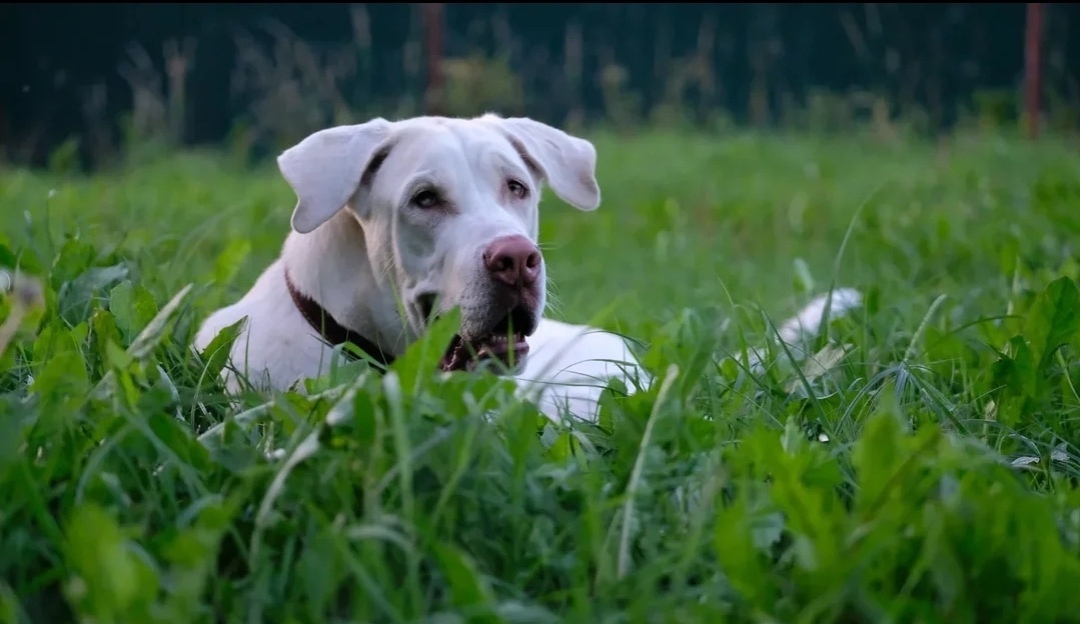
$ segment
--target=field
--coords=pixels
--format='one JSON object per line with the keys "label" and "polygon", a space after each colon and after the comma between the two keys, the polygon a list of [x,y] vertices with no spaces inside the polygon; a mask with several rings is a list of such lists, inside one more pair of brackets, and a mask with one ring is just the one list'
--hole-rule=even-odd
{"label": "field", "polygon": [[[915,622],[1080,622],[1080,358],[1080,289],[1080,154],[1072,144],[962,135],[935,143],[792,135],[654,133],[631,136],[595,133],[604,203],[596,213],[580,213],[548,196],[542,211],[542,239],[551,278],[552,316],[611,328],[641,341],[647,367],[672,380],[667,391],[611,398],[600,426],[554,427],[492,379],[462,374],[440,379],[419,349],[383,378],[357,365],[311,384],[312,395],[246,396],[242,412],[228,407],[214,376],[222,361],[204,361],[186,348],[202,315],[245,291],[282,242],[295,196],[270,164],[247,168],[220,153],[196,152],[150,157],[95,177],[0,170],[0,262],[44,281],[45,307],[29,311],[0,365],[0,610],[3,622]],[[860,288],[866,303],[808,346],[816,357],[797,367],[786,349],[770,348],[764,374],[746,368],[744,347],[769,344],[773,325],[831,285]],[[9,296],[0,317],[19,306]]]}

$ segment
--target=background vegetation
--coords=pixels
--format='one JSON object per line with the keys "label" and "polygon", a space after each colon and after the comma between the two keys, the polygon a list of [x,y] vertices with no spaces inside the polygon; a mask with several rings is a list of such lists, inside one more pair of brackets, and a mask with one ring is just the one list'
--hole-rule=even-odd
{"label": "background vegetation", "polygon": [[[438,101],[449,115],[489,108],[574,128],[602,124],[628,131],[641,127],[702,128],[722,132],[734,124],[758,128],[850,132],[854,125],[870,123],[879,134],[932,136],[956,128],[1014,125],[1024,76],[1025,3],[811,3],[807,4],[569,3],[459,3],[443,6],[439,41],[431,43],[424,18],[431,6],[418,3],[356,4],[213,4],[55,5],[10,3],[0,6],[0,159],[45,166],[58,148],[86,169],[116,163],[130,141],[165,140],[181,145],[219,145],[226,142],[261,159],[325,125],[383,116],[414,116]],[[1076,4],[1044,4],[1042,91],[1046,125],[1056,131],[1075,131],[1080,113],[1080,49],[1074,43],[1080,12]],[[444,78],[441,93],[428,89],[435,62]]]}

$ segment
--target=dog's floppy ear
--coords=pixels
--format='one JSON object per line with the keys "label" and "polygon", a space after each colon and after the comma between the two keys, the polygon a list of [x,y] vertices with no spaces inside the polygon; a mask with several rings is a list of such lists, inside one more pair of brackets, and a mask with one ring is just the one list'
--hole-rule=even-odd
{"label": "dog's floppy ear", "polygon": [[580,210],[589,211],[595,210],[600,205],[600,191],[596,178],[596,149],[590,141],[573,136],[546,124],[527,118],[502,118],[490,113],[480,119],[486,122],[494,124],[505,132],[522,154],[540,173],[543,179],[560,198]]}
{"label": "dog's floppy ear", "polygon": [[364,173],[368,168],[375,151],[389,134],[391,123],[382,118],[376,118],[363,124],[338,126],[315,132],[281,154],[277,160],[281,173],[297,195],[297,203],[291,218],[292,229],[300,233],[309,233],[332,217],[345,206],[357,189]]}

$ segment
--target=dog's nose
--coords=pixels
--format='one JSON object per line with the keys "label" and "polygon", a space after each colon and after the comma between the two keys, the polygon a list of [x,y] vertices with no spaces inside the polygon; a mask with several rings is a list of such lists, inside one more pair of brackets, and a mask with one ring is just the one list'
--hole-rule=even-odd
{"label": "dog's nose", "polygon": [[498,239],[492,243],[485,252],[483,258],[486,267],[493,277],[507,286],[516,287],[525,287],[532,286],[538,278],[542,261],[540,250],[532,241],[520,234]]}

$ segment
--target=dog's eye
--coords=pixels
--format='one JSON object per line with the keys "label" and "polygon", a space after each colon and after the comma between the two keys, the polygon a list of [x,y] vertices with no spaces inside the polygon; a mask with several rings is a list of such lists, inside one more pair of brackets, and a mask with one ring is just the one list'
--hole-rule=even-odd
{"label": "dog's eye", "polygon": [[423,190],[414,195],[411,201],[415,206],[422,208],[430,208],[435,206],[440,201],[438,196],[433,190]]}
{"label": "dog's eye", "polygon": [[524,199],[528,194],[528,188],[516,180],[508,180],[508,189],[513,195],[519,199]]}

